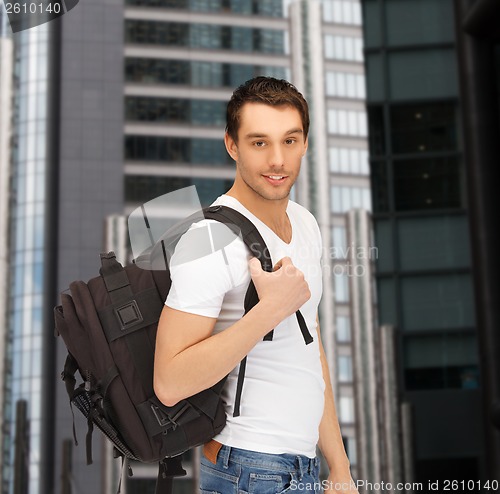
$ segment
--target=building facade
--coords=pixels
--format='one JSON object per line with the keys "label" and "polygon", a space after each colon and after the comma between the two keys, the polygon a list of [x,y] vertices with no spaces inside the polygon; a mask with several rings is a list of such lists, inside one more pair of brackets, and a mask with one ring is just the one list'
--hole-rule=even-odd
{"label": "building facade", "polygon": [[[8,210],[6,217],[8,221],[8,259],[7,263],[8,291],[6,295],[6,318],[3,380],[2,385],[3,398],[2,477],[2,492],[36,492],[47,487],[52,475],[48,452],[52,444],[52,418],[53,404],[51,367],[54,351],[53,339],[45,330],[50,324],[54,274],[54,201],[54,148],[53,117],[48,110],[51,104],[55,59],[48,48],[54,41],[54,32],[46,25],[35,30],[12,34],[12,71],[8,77],[12,90],[11,96],[12,110],[10,121],[10,145],[7,151],[9,165]],[[5,21],[3,29],[9,29]]]}
{"label": "building facade", "polygon": [[[483,303],[478,307],[477,287],[486,281],[479,267],[484,260],[474,259],[470,248],[478,239],[488,233],[484,223],[478,227],[477,202],[485,204],[468,184],[470,174],[480,174],[493,155],[489,152],[480,163],[471,153],[470,139],[482,132],[480,122],[469,123],[470,90],[477,75],[464,62],[464,56],[471,55],[462,27],[466,12],[473,2],[433,1],[363,0],[371,176],[375,241],[379,249],[377,265],[377,286],[380,324],[396,327],[397,338],[399,398],[404,406],[403,418],[412,425],[412,437],[405,442],[414,446],[404,454],[412,460],[405,465],[406,479],[422,482],[450,479],[469,481],[498,479],[498,455],[492,460],[492,450],[498,451],[498,432],[494,433],[483,404],[498,394],[498,374],[498,370],[479,356],[481,341],[498,342],[490,325],[487,339],[482,335],[494,305]],[[489,91],[491,107],[498,130],[498,93]],[[497,134],[489,146],[498,147]],[[484,448],[489,440],[491,450]],[[494,382],[488,390],[484,385]]]}
{"label": "building facade", "polygon": [[[8,217],[9,203],[10,155],[12,98],[12,71],[13,55],[12,42],[7,30],[7,19],[2,8],[0,11],[0,141],[0,375],[4,376],[4,364],[7,318],[8,274],[9,263],[8,258],[9,247],[8,242]],[[3,386],[0,385],[0,410],[3,410],[3,401],[4,397]],[[3,444],[3,431],[0,427],[0,444]],[[1,483],[2,475],[0,471],[0,485]]]}

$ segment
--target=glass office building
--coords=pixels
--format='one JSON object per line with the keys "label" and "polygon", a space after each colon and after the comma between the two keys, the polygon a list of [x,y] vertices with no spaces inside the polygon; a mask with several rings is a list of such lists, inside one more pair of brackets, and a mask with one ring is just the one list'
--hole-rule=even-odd
{"label": "glass office building", "polygon": [[[370,158],[375,236],[378,247],[377,282],[380,324],[394,325],[398,330],[400,400],[412,404],[414,425],[413,480],[422,482],[446,479],[467,480],[486,479],[488,460],[484,450],[485,432],[490,428],[481,409],[482,389],[490,372],[483,359],[479,360],[479,342],[486,327],[478,325],[476,285],[482,261],[472,256],[474,223],[480,220],[472,206],[479,200],[465,178],[487,164],[474,159],[470,151],[470,139],[479,131],[466,123],[469,117],[467,88],[470,81],[465,81],[464,46],[469,43],[461,27],[465,14],[452,0],[363,0]],[[490,104],[497,110],[496,94]],[[484,305],[480,310],[491,311],[493,307]],[[483,222],[482,233],[488,232]],[[470,70],[467,77],[476,77]]]}
{"label": "glass office building", "polygon": [[[8,275],[8,224],[10,160],[10,150],[12,94],[12,70],[13,58],[12,41],[7,30],[8,24],[2,8],[0,8],[0,134],[0,376],[4,375],[4,356],[7,319]],[[4,397],[3,388],[3,382],[0,382],[0,411],[3,410]],[[0,444],[3,444],[3,431],[0,427]]]}
{"label": "glass office building", "polygon": [[[53,402],[51,388],[53,349],[53,336],[45,331],[51,316],[52,295],[54,288],[53,200],[53,176],[55,169],[52,120],[48,110],[51,100],[53,60],[49,48],[53,39],[53,31],[46,25],[12,35],[14,49],[13,70],[13,103],[11,152],[10,156],[9,221],[7,319],[3,381],[2,493],[22,492],[33,494],[43,492],[52,477],[50,459]],[[10,29],[5,22],[4,29]]]}
{"label": "glass office building", "polygon": [[[119,111],[119,156],[113,160],[113,119],[108,106],[114,99],[107,94],[106,103],[96,107],[95,100],[100,91],[110,90],[110,83],[120,92],[121,72],[117,82],[108,74],[108,85],[102,82],[102,72],[88,66],[96,63],[96,56],[109,57],[110,36],[97,42],[109,50],[95,50],[96,32],[94,19],[88,15],[83,23],[82,12],[79,8],[71,11],[71,20],[63,24],[60,19],[11,35],[13,47],[12,82],[12,111],[10,149],[8,160],[9,172],[7,321],[2,379],[2,452],[1,467],[2,493],[40,494],[60,491],[62,474],[77,489],[84,485],[96,493],[101,483],[99,470],[78,468],[86,461],[73,461],[72,467],[63,470],[63,456],[68,457],[67,441],[72,435],[72,421],[66,393],[59,379],[65,355],[63,347],[54,337],[53,307],[58,301],[58,295],[73,279],[90,277],[96,270],[96,253],[102,249],[102,219],[107,214],[122,210],[122,159],[123,119]],[[95,131],[105,118],[106,123],[101,142],[95,137]],[[76,31],[72,22],[87,29],[87,38]],[[96,438],[94,458],[99,461],[100,438]],[[74,63],[79,48],[86,51],[79,63]],[[84,437],[83,424],[77,423],[78,438]],[[95,116],[96,111],[106,111],[100,122]],[[115,180],[111,174],[117,168],[120,174]],[[102,164],[103,174],[98,174],[96,165]],[[94,11],[98,21],[103,13]],[[3,18],[3,28],[11,29]],[[119,10],[120,27],[124,18]],[[85,78],[74,72],[85,71]],[[107,2],[97,2],[104,9]],[[98,77],[99,83],[97,92],[95,81]]]}

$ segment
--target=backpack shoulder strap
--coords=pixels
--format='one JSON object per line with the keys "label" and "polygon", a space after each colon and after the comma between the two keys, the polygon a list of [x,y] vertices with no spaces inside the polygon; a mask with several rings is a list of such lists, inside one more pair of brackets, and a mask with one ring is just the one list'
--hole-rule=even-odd
{"label": "backpack shoulder strap", "polygon": [[[237,234],[241,232],[243,240],[248,249],[260,260],[263,271],[272,272],[273,266],[269,250],[262,237],[256,227],[247,217],[235,210],[229,207],[221,205],[217,205],[203,209],[204,216],[208,219],[213,219],[225,224]],[[236,417],[240,415],[240,407],[242,390],[246,366],[247,356],[241,362],[239,368],[233,416]],[[245,314],[259,302],[258,295],[252,280],[251,280],[245,296],[244,306],[245,310]],[[295,314],[306,345],[312,342],[313,338],[308,329],[303,316],[298,310]],[[273,336],[273,329],[265,335],[264,340],[271,341]]]}
{"label": "backpack shoulder strap", "polygon": [[[227,206],[219,205],[212,206],[203,210],[206,219],[214,219],[225,224],[237,233],[241,232],[243,240],[250,251],[261,261],[262,269],[268,272],[272,272],[273,266],[269,250],[258,230],[254,224],[245,216],[237,211]],[[245,299],[245,313],[253,307],[258,301],[258,296],[253,281],[251,281]],[[307,327],[303,316],[298,309],[296,315],[300,329],[306,344],[312,343],[313,338]],[[272,330],[263,338],[266,340],[272,340]]]}
{"label": "backpack shoulder strap", "polygon": [[[258,230],[252,222],[242,214],[235,210],[226,206],[219,205],[207,208],[203,210],[205,218],[217,220],[232,229],[234,233],[238,234],[241,232],[242,238],[245,244],[252,254],[260,260],[263,271],[272,272],[273,265],[269,250]],[[251,279],[245,298],[244,305],[246,313],[258,303],[258,296],[253,282]],[[272,340],[272,330],[263,338],[266,340]]]}

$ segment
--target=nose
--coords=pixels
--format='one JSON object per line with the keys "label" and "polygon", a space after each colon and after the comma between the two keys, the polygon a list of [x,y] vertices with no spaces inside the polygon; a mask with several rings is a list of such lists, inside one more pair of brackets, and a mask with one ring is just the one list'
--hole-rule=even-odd
{"label": "nose", "polygon": [[276,144],[277,145],[272,146],[270,150],[269,160],[269,164],[274,166],[278,166],[280,167],[284,165],[284,154],[282,149],[280,145]]}

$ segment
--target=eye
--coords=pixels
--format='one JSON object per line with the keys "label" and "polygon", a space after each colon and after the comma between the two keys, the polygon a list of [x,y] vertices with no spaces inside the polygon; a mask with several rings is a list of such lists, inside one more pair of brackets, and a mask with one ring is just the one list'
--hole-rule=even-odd
{"label": "eye", "polygon": [[263,141],[256,141],[252,144],[256,147],[263,147],[265,146],[265,142]]}
{"label": "eye", "polygon": [[285,143],[288,145],[290,145],[296,142],[296,139],[294,138],[289,138],[285,140]]}

